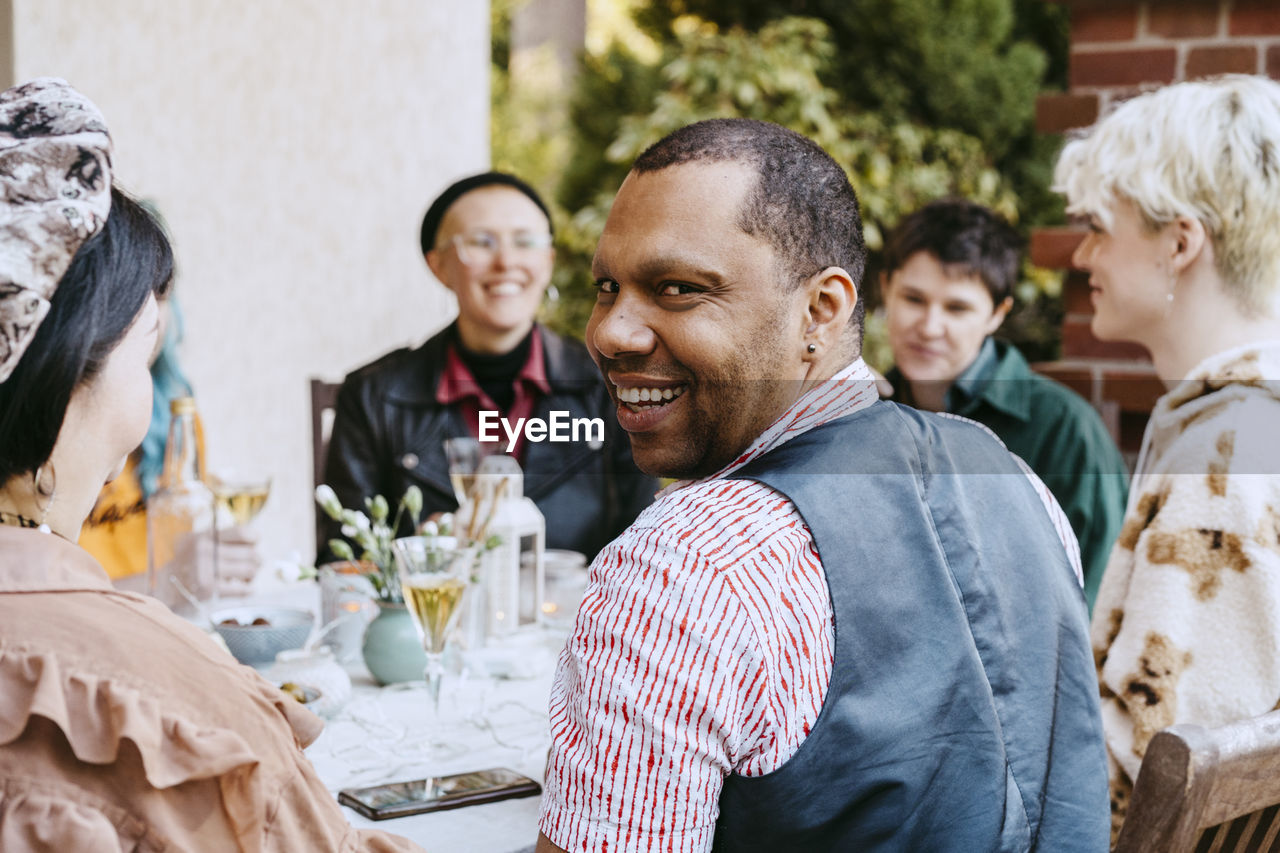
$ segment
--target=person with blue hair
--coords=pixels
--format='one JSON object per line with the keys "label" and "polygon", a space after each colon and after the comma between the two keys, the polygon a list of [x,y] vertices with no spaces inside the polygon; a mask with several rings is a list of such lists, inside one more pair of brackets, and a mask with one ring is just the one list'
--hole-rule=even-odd
{"label": "person with blue hair", "polygon": [[163,302],[162,319],[164,326],[163,340],[150,369],[153,385],[153,400],[151,420],[148,431],[139,449],[138,460],[138,477],[144,497],[148,497],[156,490],[163,467],[165,446],[171,419],[170,403],[173,399],[193,395],[193,390],[179,362],[177,350],[184,336],[184,327],[180,307],[175,296],[171,295]]}
{"label": "person with blue hair", "polygon": [[[129,456],[124,471],[104,487],[81,532],[80,544],[101,563],[117,587],[142,591],[145,587],[147,564],[146,503],[159,487],[171,417],[170,404],[172,400],[193,395],[192,387],[180,364],[178,353],[184,330],[181,310],[175,296],[171,293],[160,301],[161,331],[160,341],[150,366],[153,394],[150,424],[142,444]],[[261,563],[256,547],[257,535],[244,526],[219,531],[219,555],[220,593],[232,595],[245,592]]]}

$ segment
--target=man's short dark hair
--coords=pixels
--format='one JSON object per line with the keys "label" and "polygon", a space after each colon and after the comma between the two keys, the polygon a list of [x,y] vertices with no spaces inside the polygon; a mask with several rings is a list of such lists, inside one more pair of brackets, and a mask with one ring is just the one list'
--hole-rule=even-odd
{"label": "man's short dark hair", "polygon": [[935,257],[950,276],[977,276],[984,284],[997,306],[1011,295],[1018,278],[1023,242],[1012,226],[1001,216],[985,206],[964,199],[946,199],[927,204],[903,219],[887,238],[884,253],[884,273],[887,278],[900,269],[917,253],[926,252]]}
{"label": "man's short dark hair", "polygon": [[843,168],[820,146],[803,135],[773,123],[747,119],[709,119],[683,127],[651,146],[635,162],[631,171],[643,174],[686,163],[732,161],[752,167],[759,177],[744,201],[738,223],[745,232],[768,240],[788,268],[783,271],[792,287],[828,267],[840,267],[849,274],[859,293],[851,323],[862,340],[864,316],[862,280],[867,260],[857,197]]}

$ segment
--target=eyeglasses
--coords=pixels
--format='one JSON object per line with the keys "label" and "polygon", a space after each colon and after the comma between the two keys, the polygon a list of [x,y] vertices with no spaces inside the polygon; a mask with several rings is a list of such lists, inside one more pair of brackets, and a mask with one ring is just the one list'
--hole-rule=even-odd
{"label": "eyeglasses", "polygon": [[552,245],[552,236],[548,233],[541,233],[520,231],[509,234],[505,240],[502,235],[487,231],[476,231],[461,235],[456,235],[450,240],[460,261],[467,266],[486,266],[492,263],[500,250],[505,251],[514,259],[529,259],[533,256],[546,250]]}

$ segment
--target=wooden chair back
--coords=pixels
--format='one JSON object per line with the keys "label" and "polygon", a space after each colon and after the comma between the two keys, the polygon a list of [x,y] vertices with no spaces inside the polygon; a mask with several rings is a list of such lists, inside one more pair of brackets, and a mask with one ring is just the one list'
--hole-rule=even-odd
{"label": "wooden chair back", "polygon": [[313,378],[310,382],[311,416],[313,456],[313,485],[320,485],[323,481],[325,461],[336,408],[337,394],[341,384]]}
{"label": "wooden chair back", "polygon": [[1211,729],[1193,725],[1176,725],[1157,733],[1148,746],[1116,846],[1117,853],[1175,853],[1207,851],[1280,851],[1280,711]]}

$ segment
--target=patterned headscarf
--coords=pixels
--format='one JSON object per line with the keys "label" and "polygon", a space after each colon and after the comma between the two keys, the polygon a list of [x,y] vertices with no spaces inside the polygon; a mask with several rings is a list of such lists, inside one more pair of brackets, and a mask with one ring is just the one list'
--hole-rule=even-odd
{"label": "patterned headscarf", "polygon": [[110,207],[111,143],[103,116],[95,105],[60,78],[40,78],[0,93],[0,383],[7,379],[26,350],[49,309],[52,295],[80,246],[104,226]]}

